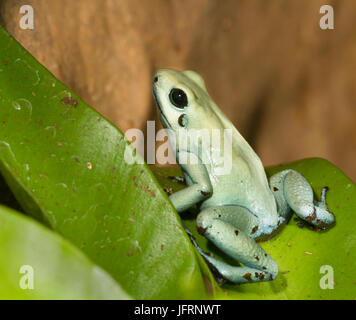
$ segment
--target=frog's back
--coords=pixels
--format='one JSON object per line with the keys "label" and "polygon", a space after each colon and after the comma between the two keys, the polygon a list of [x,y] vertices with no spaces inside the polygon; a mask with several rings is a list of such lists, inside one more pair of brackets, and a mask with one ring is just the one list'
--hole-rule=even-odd
{"label": "frog's back", "polygon": [[277,209],[274,197],[270,190],[264,168],[260,159],[251,147],[233,125],[220,110],[216,105],[214,109],[216,115],[219,119],[225,129],[231,129],[232,137],[231,170],[229,174],[216,175],[212,169],[211,171],[212,166],[207,166],[211,180],[213,183],[213,196],[203,203],[205,206],[218,205],[240,205],[250,210],[253,214],[262,219],[272,221],[277,219]]}

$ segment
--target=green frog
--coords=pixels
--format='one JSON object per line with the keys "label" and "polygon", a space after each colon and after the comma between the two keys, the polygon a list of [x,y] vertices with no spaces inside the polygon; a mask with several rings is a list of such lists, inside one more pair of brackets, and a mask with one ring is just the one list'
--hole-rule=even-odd
{"label": "green frog", "polygon": [[[234,266],[217,259],[206,253],[193,241],[198,250],[218,277],[237,284],[267,281],[275,279],[278,273],[277,263],[255,240],[273,234],[290,216],[293,210],[299,218],[321,229],[330,228],[335,223],[334,215],[328,210],[326,202],[327,186],[322,189],[320,201],[314,200],[313,191],[306,179],[299,173],[293,170],[284,170],[267,179],[261,160],[252,148],[214,102],[209,95],[202,77],[194,71],[179,71],[167,69],[160,69],[153,76],[153,93],[162,125],[172,133],[178,135],[186,134],[189,140],[190,132],[204,130],[212,134],[218,132],[227,139],[231,147],[230,149],[213,147],[203,139],[192,139],[183,148],[180,144],[172,143],[178,163],[185,178],[187,187],[169,196],[178,214],[197,204],[199,211],[196,222],[198,232],[212,242],[227,255],[243,265]],[[223,162],[215,160],[217,156],[230,158],[229,170],[220,170]],[[231,135],[222,135],[227,130]]]}

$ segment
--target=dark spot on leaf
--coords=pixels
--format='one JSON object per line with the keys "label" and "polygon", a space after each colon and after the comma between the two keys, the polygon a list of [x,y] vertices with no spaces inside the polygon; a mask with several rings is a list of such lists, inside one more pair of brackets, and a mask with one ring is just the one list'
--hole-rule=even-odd
{"label": "dark spot on leaf", "polygon": [[164,244],[161,244],[160,249],[163,250],[164,248]]}
{"label": "dark spot on leaf", "polygon": [[258,262],[259,261],[259,257],[257,256],[255,256],[255,258]]}
{"label": "dark spot on leaf", "polygon": [[133,255],[133,249],[132,246],[129,250],[129,251],[126,255],[126,256],[130,256],[129,257]]}
{"label": "dark spot on leaf", "polygon": [[152,191],[149,187],[145,185],[141,185],[141,188],[145,191],[151,194],[152,198],[153,197],[157,196],[154,194],[156,193]]}
{"label": "dark spot on leaf", "polygon": [[144,185],[143,184],[139,186],[136,181],[137,177],[135,176],[132,177],[132,178],[134,186],[136,187],[140,187],[143,190],[151,194],[152,198],[153,197],[157,196],[154,194],[156,193],[152,191],[148,186]]}
{"label": "dark spot on leaf", "polygon": [[207,294],[210,296],[214,295],[213,294],[213,287],[211,282],[208,278],[208,277],[203,274],[203,278]]}
{"label": "dark spot on leaf", "polygon": [[134,182],[133,182],[136,187],[138,186],[135,180],[136,180],[137,177],[135,176],[133,176],[132,179]]}
{"label": "dark spot on leaf", "polygon": [[209,196],[210,194],[210,192],[207,192],[201,191],[201,194],[204,196]]}
{"label": "dark spot on leaf", "polygon": [[61,99],[61,103],[66,105],[70,105],[74,107],[77,107],[78,103],[78,101],[77,100],[67,96],[68,97],[65,97]]}
{"label": "dark spot on leaf", "polygon": [[261,268],[264,270],[268,269],[264,266]]}
{"label": "dark spot on leaf", "polygon": [[262,280],[264,279],[264,274],[262,273],[259,274],[259,279]]}
{"label": "dark spot on leaf", "polygon": [[273,187],[274,192],[275,191],[279,191],[280,190],[276,187]]}
{"label": "dark spot on leaf", "polygon": [[236,236],[238,236],[238,230],[236,230],[234,231]]}

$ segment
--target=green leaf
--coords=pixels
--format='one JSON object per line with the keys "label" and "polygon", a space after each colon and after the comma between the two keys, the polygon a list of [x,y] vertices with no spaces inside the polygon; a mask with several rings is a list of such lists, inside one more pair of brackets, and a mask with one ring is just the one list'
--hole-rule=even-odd
{"label": "green leaf", "polygon": [[0,262],[0,299],[129,299],[129,297],[113,279],[110,275],[90,261],[81,251],[59,236],[33,220],[0,205]]}
{"label": "green leaf", "polygon": [[[327,196],[327,202],[329,209],[335,214],[336,225],[328,231],[318,232],[311,230],[306,227],[300,228],[293,215],[288,224],[282,228],[279,234],[268,241],[260,242],[261,246],[275,259],[279,266],[279,274],[276,280],[269,282],[238,285],[223,285],[217,297],[224,299],[355,299],[356,241],[356,185],[339,169],[326,160],[313,158],[265,169],[268,176],[288,168],[297,170],[309,181],[318,199],[320,199],[321,188],[325,186],[330,187]],[[229,261],[229,259],[203,237],[197,233],[195,226],[195,220],[197,212],[184,214],[184,222],[195,236],[199,244],[203,249],[214,253],[215,257]],[[167,177],[181,175],[180,171],[175,168],[152,168],[162,185],[167,188],[176,191],[186,186]],[[321,289],[320,280],[326,273],[320,273],[320,268],[324,265],[332,266],[334,273],[335,289]]]}
{"label": "green leaf", "polygon": [[211,273],[197,256],[191,243],[180,223],[179,218],[156,179],[145,164],[128,164],[124,159],[125,150],[132,154],[132,148],[121,132],[56,79],[13,39],[4,30],[0,28],[0,166],[1,172],[16,198],[26,212],[59,233],[85,252],[92,260],[112,275],[131,296],[142,299],[164,299],[205,297],[207,289],[211,288]]}

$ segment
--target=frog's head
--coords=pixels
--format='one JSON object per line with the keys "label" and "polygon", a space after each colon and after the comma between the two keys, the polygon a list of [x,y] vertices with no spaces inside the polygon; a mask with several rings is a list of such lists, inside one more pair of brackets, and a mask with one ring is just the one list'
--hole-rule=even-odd
{"label": "frog's head", "polygon": [[213,103],[208,94],[202,77],[194,71],[179,71],[168,69],[160,69],[155,74],[153,78],[153,93],[163,126],[176,131],[183,128],[189,129],[191,128],[198,129],[207,124],[211,118],[212,110],[211,104]]}

